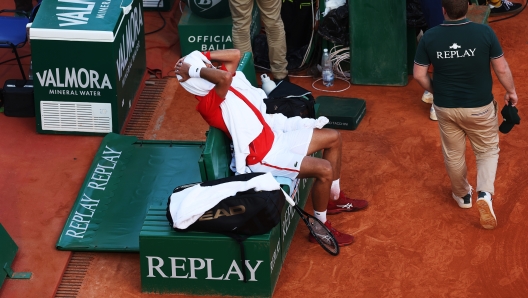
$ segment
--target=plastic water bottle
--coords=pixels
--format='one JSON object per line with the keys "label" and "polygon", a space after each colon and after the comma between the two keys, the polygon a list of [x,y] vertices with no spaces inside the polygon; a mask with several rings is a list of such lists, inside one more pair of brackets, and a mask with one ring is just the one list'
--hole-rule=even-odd
{"label": "plastic water bottle", "polygon": [[325,48],[323,50],[323,54],[321,60],[321,69],[325,67],[324,66],[329,57],[328,50],[329,49]]}
{"label": "plastic water bottle", "polygon": [[333,69],[332,62],[329,58],[328,51],[327,49],[324,49],[322,60],[325,63],[322,65],[323,69],[322,72],[323,84],[327,87],[333,86],[334,80],[334,74]]}
{"label": "plastic water bottle", "polygon": [[266,94],[267,95],[269,95],[270,94],[272,90],[276,88],[276,83],[269,78],[270,77],[266,75],[268,74],[263,74],[261,75],[262,83],[262,88]]}

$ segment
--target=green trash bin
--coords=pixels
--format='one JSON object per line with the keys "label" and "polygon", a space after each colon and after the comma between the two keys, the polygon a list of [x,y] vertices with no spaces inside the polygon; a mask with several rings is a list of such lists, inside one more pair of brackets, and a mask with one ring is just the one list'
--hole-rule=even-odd
{"label": "green trash bin", "polygon": [[370,85],[403,86],[408,83],[407,46],[406,1],[385,0],[376,1],[350,0],[349,4],[350,36],[351,84]]}

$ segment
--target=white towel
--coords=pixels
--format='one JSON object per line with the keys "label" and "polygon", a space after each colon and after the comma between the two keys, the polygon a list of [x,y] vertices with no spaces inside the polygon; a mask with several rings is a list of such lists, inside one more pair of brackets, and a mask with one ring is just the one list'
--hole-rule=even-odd
{"label": "white towel", "polygon": [[[204,79],[200,78],[191,78],[184,82],[180,82],[183,88],[189,92],[194,95],[200,96],[204,96],[208,94],[216,85]],[[202,53],[198,51],[194,51],[188,55],[184,58],[184,62],[188,63],[195,67],[207,67],[204,61],[208,61],[206,57]],[[178,80],[181,80],[183,78],[181,76],[177,75]]]}
{"label": "white towel", "polygon": [[206,212],[215,206],[224,199],[234,195],[238,192],[245,191],[252,189],[256,191],[270,191],[280,189],[280,185],[270,173],[257,176],[247,181],[236,181],[205,187],[198,185],[193,186],[171,195],[171,201],[169,207],[170,213],[174,222],[173,228],[185,229],[195,222]]}

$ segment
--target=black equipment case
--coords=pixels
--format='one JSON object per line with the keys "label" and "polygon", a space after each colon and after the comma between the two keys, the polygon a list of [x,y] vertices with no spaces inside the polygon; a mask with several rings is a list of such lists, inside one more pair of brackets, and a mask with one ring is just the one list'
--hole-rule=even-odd
{"label": "black equipment case", "polygon": [[35,117],[35,108],[33,88],[33,80],[18,80],[10,79],[5,82],[3,88],[2,93],[4,109],[4,113],[6,116],[17,117]]}

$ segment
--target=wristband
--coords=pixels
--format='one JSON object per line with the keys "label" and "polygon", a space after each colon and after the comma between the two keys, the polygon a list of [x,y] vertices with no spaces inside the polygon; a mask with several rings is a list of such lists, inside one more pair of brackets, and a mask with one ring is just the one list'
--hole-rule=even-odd
{"label": "wristband", "polygon": [[200,71],[202,67],[199,67],[191,65],[189,69],[189,77],[192,78],[200,78]]}
{"label": "wristband", "polygon": [[207,52],[202,52],[202,53],[209,61],[211,60],[211,56],[210,51],[205,51]]}

